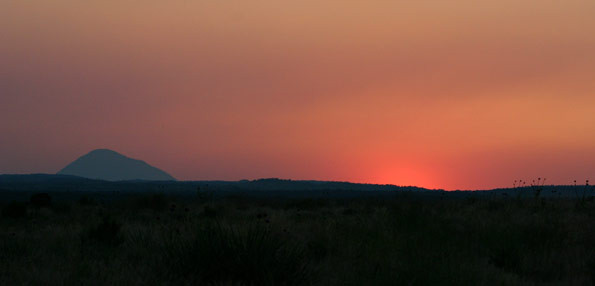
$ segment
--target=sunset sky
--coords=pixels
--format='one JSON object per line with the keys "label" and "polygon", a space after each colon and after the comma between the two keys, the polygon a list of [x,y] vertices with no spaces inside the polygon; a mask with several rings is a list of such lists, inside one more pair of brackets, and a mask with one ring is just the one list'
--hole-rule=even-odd
{"label": "sunset sky", "polygon": [[395,1],[381,0],[219,0],[114,0],[92,1],[66,0],[0,1],[0,173],[54,173],[91,149],[108,148],[152,164],[183,180],[280,178],[351,181],[455,189],[479,189],[512,186],[514,180],[546,177],[551,184],[569,184],[574,180],[595,179],[595,0],[501,0],[497,1],[443,0]]}

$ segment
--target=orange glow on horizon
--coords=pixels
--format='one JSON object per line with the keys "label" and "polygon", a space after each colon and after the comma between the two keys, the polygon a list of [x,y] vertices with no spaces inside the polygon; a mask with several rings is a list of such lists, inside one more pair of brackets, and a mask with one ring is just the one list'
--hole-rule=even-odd
{"label": "orange glow on horizon", "polygon": [[410,165],[406,165],[401,167],[396,167],[384,169],[378,172],[376,176],[372,176],[370,183],[383,184],[396,184],[400,186],[414,186],[432,189],[437,189],[441,187],[437,182],[441,181],[435,175],[421,168],[417,168]]}

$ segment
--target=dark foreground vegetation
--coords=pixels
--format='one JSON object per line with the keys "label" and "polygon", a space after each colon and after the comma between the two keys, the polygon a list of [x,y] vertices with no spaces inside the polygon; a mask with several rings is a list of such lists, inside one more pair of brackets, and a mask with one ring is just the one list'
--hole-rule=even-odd
{"label": "dark foreground vegetation", "polygon": [[1,203],[2,215],[0,219],[0,284],[5,285],[594,285],[595,279],[595,204],[592,200],[560,198],[535,199],[494,197],[472,198],[450,198],[446,195],[428,200],[409,192],[382,199],[273,199],[234,197],[214,199],[208,194],[199,194],[195,197],[175,198],[157,194],[130,197],[104,202],[85,196],[69,201],[52,201],[51,195],[35,194],[27,201]]}

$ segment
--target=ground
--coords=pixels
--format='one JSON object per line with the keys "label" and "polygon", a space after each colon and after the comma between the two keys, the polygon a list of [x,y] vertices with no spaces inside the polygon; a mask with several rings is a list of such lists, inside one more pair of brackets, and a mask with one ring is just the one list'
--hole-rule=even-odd
{"label": "ground", "polygon": [[233,197],[215,199],[205,196],[178,198],[152,194],[105,202],[86,197],[68,201],[50,201],[37,199],[21,203],[3,203],[0,221],[0,280],[5,285],[593,285],[595,281],[595,205],[593,201],[576,199],[458,198],[426,198],[413,194],[398,195],[388,199],[273,199]]}

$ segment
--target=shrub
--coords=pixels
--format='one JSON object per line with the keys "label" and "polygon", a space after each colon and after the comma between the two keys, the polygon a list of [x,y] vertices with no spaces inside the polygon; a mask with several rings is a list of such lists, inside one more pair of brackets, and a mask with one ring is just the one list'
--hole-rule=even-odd
{"label": "shrub", "polygon": [[123,242],[123,239],[120,231],[123,224],[108,216],[103,216],[98,224],[94,225],[85,232],[82,238],[84,244],[86,242],[98,243],[103,245],[112,246],[116,246]]}
{"label": "shrub", "polygon": [[295,208],[305,210],[313,210],[330,206],[330,201],[327,199],[315,199],[309,198],[307,199],[293,200],[287,203],[287,208]]}
{"label": "shrub", "polygon": [[58,203],[52,204],[51,208],[52,208],[53,211],[60,214],[67,214],[71,213],[72,209],[72,205],[66,202],[62,202],[64,203]]}
{"label": "shrub", "polygon": [[27,212],[26,203],[16,202],[13,201],[7,205],[2,209],[2,216],[8,218],[22,218],[26,216]]}
{"label": "shrub", "polygon": [[90,197],[85,195],[85,196],[80,197],[78,201],[79,204],[85,206],[92,206],[97,205],[97,203],[94,199]]}
{"label": "shrub", "polygon": [[208,205],[207,205],[203,207],[203,210],[202,215],[208,218],[214,218],[218,216],[219,211],[213,207]]}
{"label": "shrub", "polygon": [[275,235],[267,228],[260,226],[251,226],[245,229],[217,225],[200,226],[192,233],[192,237],[177,237],[166,243],[166,260],[159,265],[169,265],[168,272],[171,278],[208,284],[228,283],[246,285],[291,285],[300,284],[309,277],[310,269],[301,247],[295,244],[289,244],[287,240]]}
{"label": "shrub", "polygon": [[163,211],[167,209],[168,207],[168,201],[165,195],[163,194],[155,194],[151,195],[145,196],[139,198],[136,202],[136,206],[140,208],[149,209],[155,211]]}
{"label": "shrub", "polygon": [[35,193],[37,194],[33,194],[30,198],[30,201],[31,205],[38,209],[41,208],[46,207],[50,207],[51,205],[52,200],[51,196],[47,193]]}
{"label": "shrub", "polygon": [[197,190],[196,193],[198,202],[203,203],[207,203],[212,201],[215,195],[215,192],[212,190],[208,190],[208,184],[207,186],[202,188],[202,190],[200,186],[196,188],[198,189]]}

